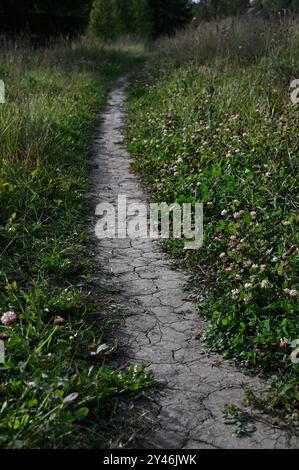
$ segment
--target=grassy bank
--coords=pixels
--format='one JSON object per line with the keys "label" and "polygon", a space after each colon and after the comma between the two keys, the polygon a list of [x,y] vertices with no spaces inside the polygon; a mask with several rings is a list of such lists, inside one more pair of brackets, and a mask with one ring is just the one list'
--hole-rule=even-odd
{"label": "grassy bank", "polygon": [[80,42],[76,43],[62,43],[52,48],[35,50],[14,44],[1,44],[0,78],[6,85],[6,104],[0,104],[0,247],[0,314],[1,318],[0,337],[5,344],[6,352],[5,363],[1,365],[0,402],[0,448],[45,447],[103,447],[119,437],[119,433],[111,434],[111,422],[120,402],[134,395],[150,382],[140,371],[112,369],[97,348],[104,341],[103,332],[88,319],[88,313],[98,311],[93,298],[92,263],[88,256],[85,216],[89,213],[86,196],[89,188],[90,152],[96,124],[108,90],[119,75],[127,72],[138,63],[141,54],[131,48],[105,49],[97,44]]}
{"label": "grassy bank", "polygon": [[267,406],[287,409],[291,420],[298,420],[298,380],[299,366],[296,362],[296,345],[293,341],[299,338],[298,319],[298,280],[296,276],[298,204],[296,191],[298,184],[298,106],[290,102],[289,87],[291,80],[299,77],[299,23],[270,21],[265,23],[261,20],[249,18],[215,24],[201,25],[198,30],[190,30],[158,43],[142,74],[131,90],[128,125],[128,139],[134,159],[134,167],[149,185],[153,201],[204,202],[204,245],[201,250],[184,252],[181,242],[171,241],[166,244],[168,249],[181,258],[194,274],[194,282],[189,286],[197,292],[199,313],[207,318],[206,341],[211,347],[240,362],[244,368],[271,374],[274,382]]}

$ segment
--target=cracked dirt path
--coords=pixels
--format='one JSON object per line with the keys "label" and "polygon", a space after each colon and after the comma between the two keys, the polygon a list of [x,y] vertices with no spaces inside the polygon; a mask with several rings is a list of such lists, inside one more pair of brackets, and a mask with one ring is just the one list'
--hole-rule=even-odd
{"label": "cracked dirt path", "polygon": [[[234,426],[226,425],[223,420],[223,410],[227,403],[241,408],[245,388],[261,389],[265,386],[259,379],[246,376],[217,354],[209,354],[202,345],[199,337],[204,328],[204,323],[196,312],[195,307],[188,299],[184,288],[189,278],[174,267],[174,262],[162,251],[157,242],[150,240],[106,239],[97,241],[97,256],[112,291],[110,300],[124,309],[123,324],[117,334],[121,339],[125,359],[133,363],[144,363],[164,385],[157,397],[158,404],[155,429],[151,429],[145,439],[144,447],[186,449],[217,448],[289,448],[298,447],[298,439],[285,431],[264,422],[265,417],[259,415],[255,422],[256,432],[241,438],[234,436]],[[123,107],[127,82],[124,78],[110,94],[95,144],[94,171],[93,175],[95,192],[94,197],[95,204],[105,201],[116,204],[118,194],[127,194],[128,203],[146,201],[147,197],[135,175],[130,172],[130,157],[122,141],[123,137],[121,129],[124,112]]]}

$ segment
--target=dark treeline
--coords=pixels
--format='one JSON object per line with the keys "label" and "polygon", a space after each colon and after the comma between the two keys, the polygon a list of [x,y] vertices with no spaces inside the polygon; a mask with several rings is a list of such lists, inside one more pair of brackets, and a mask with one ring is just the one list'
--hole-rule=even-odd
{"label": "dark treeline", "polygon": [[191,0],[0,0],[0,33],[15,34],[23,33],[45,37],[61,35],[67,35],[72,36],[88,32],[105,40],[109,40],[124,34],[129,34],[141,37],[155,38],[161,35],[170,35],[194,18],[199,21],[223,18],[223,17],[242,14],[249,10],[265,14],[293,11],[299,9],[299,0],[202,0],[196,3]]}
{"label": "dark treeline", "polygon": [[0,33],[16,34],[23,33],[47,37],[54,35],[75,35],[85,32],[89,24],[88,32],[104,39],[110,39],[122,34],[131,34],[146,37],[156,37],[162,34],[170,34],[183,25],[192,17],[192,0],[186,0],[0,0]]}
{"label": "dark treeline", "polygon": [[85,31],[88,24],[90,11],[92,0],[0,0],[0,32],[10,34],[28,33],[46,37],[59,34],[66,35],[76,35]]}
{"label": "dark treeline", "polygon": [[185,25],[192,18],[192,6],[193,2],[190,0],[94,0],[91,11],[90,17],[89,32],[104,39],[112,39],[121,34],[131,34],[146,37],[157,37],[161,35],[170,35],[177,29]]}

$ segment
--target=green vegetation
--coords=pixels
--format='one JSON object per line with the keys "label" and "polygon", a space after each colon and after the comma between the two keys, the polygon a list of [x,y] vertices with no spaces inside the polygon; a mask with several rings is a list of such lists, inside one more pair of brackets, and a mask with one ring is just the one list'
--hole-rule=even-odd
{"label": "green vegetation", "polygon": [[104,341],[104,328],[95,327],[88,314],[92,312],[101,315],[101,305],[96,303],[91,292],[96,290],[100,301],[101,292],[91,273],[96,271],[89,260],[90,247],[84,218],[90,210],[87,205],[89,181],[91,143],[100,108],[114,79],[136,65],[139,55],[131,49],[105,49],[97,44],[78,42],[58,45],[51,49],[32,50],[8,45],[1,47],[0,77],[6,84],[6,103],[0,105],[0,247],[0,339],[5,342],[6,354],[5,364],[1,364],[0,400],[0,448],[65,447],[104,447],[110,439],[118,440],[122,427],[111,435],[111,427],[120,402],[134,396],[152,381],[140,369],[119,370],[110,366],[104,358],[114,350],[111,346],[98,348]]}
{"label": "green vegetation", "polygon": [[191,13],[191,2],[188,0],[94,0],[92,6],[88,31],[90,35],[93,35],[105,40],[128,34],[145,38],[152,37],[156,37],[167,34],[173,34],[176,29],[183,26],[189,21]]}
{"label": "green vegetation", "polygon": [[142,176],[151,189],[152,201],[204,202],[204,247],[197,251],[184,251],[180,242],[169,241],[166,248],[181,258],[194,274],[194,283],[189,286],[198,291],[198,310],[207,320],[206,341],[212,348],[221,351],[227,358],[234,358],[250,370],[257,370],[274,375],[269,406],[294,410],[291,418],[298,417],[299,392],[298,387],[299,365],[296,361],[296,341],[299,337],[298,318],[298,280],[296,274],[298,259],[297,239],[298,203],[296,191],[298,184],[297,162],[299,129],[298,106],[291,102],[289,94],[290,81],[299,76],[299,28],[296,22],[265,22],[260,19],[232,21],[210,23],[160,42],[131,91],[127,132],[130,149],[134,157],[134,167]]}

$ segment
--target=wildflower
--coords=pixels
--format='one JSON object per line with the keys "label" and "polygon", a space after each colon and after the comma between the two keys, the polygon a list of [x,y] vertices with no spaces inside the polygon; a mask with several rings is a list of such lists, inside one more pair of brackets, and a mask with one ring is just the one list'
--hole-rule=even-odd
{"label": "wildflower", "polygon": [[244,261],[243,266],[246,268],[251,268],[252,266],[252,262],[248,260],[246,261]]}
{"label": "wildflower", "polygon": [[231,265],[225,269],[225,272],[228,274],[232,272],[233,270],[233,266]]}
{"label": "wildflower", "polygon": [[10,325],[16,321],[17,319],[17,314],[15,312],[9,311],[2,315],[0,320],[3,325]]}
{"label": "wildflower", "polygon": [[266,270],[267,266],[265,264],[261,264],[263,265],[260,265],[260,271],[262,271],[262,272]]}
{"label": "wildflower", "polygon": [[292,363],[297,364],[299,363],[299,349],[295,349],[291,354],[291,359]]}
{"label": "wildflower", "polygon": [[240,212],[235,212],[233,215],[233,216],[235,220],[242,219],[243,217],[243,211],[238,211]]}
{"label": "wildflower", "polygon": [[220,260],[221,259],[225,258],[226,254],[227,253],[222,252],[219,256]]}
{"label": "wildflower", "polygon": [[221,213],[222,216],[226,216],[228,213],[228,211],[224,209]]}
{"label": "wildflower", "polygon": [[289,344],[288,339],[284,337],[285,338],[281,338],[280,341],[280,348],[287,348]]}
{"label": "wildflower", "polygon": [[55,318],[53,322],[54,325],[57,326],[62,326],[66,325],[67,321],[63,318],[59,316]]}
{"label": "wildflower", "polygon": [[230,237],[231,242],[232,241],[236,241],[237,240],[237,236],[233,235]]}
{"label": "wildflower", "polygon": [[257,264],[252,264],[251,268],[254,269],[258,269],[259,267],[259,265]]}
{"label": "wildflower", "polygon": [[294,289],[285,288],[284,290],[283,288],[283,293],[288,296],[292,297],[296,297],[298,293],[296,293],[298,292]]}
{"label": "wildflower", "polygon": [[244,287],[246,290],[250,290],[253,286],[253,284],[251,283],[245,283]]}
{"label": "wildflower", "polygon": [[251,301],[251,297],[247,297],[243,298],[244,303],[247,304]]}
{"label": "wildflower", "polygon": [[262,280],[260,284],[261,288],[267,288],[269,285],[269,281],[267,279],[263,279],[265,280]]}
{"label": "wildflower", "polygon": [[234,297],[234,299],[237,298],[237,296],[239,292],[239,290],[237,289],[233,289],[231,293],[233,299]]}
{"label": "wildflower", "polygon": [[234,280],[238,282],[241,281],[242,277],[241,275],[237,274],[234,278]]}
{"label": "wildflower", "polygon": [[260,344],[258,343],[256,343],[255,348],[257,350],[261,349],[260,348]]}
{"label": "wildflower", "polygon": [[252,220],[255,220],[257,215],[256,211],[251,211],[250,214]]}

